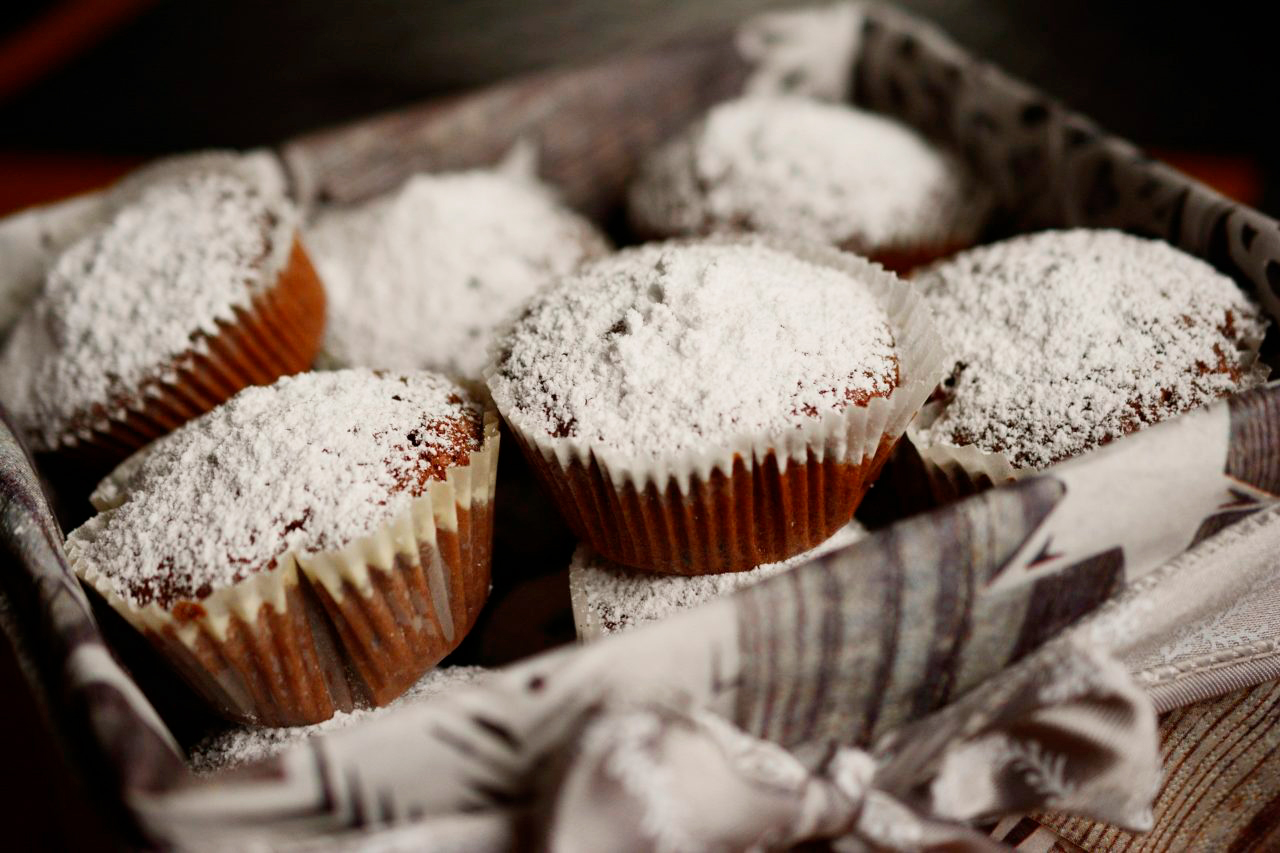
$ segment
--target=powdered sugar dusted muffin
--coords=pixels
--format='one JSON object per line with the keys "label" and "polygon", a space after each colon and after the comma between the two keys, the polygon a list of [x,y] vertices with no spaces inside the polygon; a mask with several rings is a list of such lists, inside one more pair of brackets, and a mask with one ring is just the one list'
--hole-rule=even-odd
{"label": "powdered sugar dusted muffin", "polygon": [[315,357],[323,322],[325,296],[297,239],[294,209],[283,197],[249,183],[241,173],[215,167],[175,170],[170,178],[130,184],[118,192],[125,201],[108,220],[70,246],[50,268],[42,294],[17,322],[0,358],[0,396],[36,451],[65,451],[94,467],[110,466],[141,445],[208,410],[247,385],[269,383],[280,376],[305,369]]}
{"label": "powdered sugar dusted muffin", "polygon": [[638,571],[614,564],[592,552],[588,546],[580,545],[573,555],[569,570],[569,582],[575,623],[579,638],[588,641],[660,620],[677,612],[738,591],[857,541],[866,533],[856,521],[852,521],[815,548],[781,562],[763,565],[741,572],[687,577]]}
{"label": "powdered sugar dusted muffin", "polygon": [[331,719],[316,724],[283,728],[237,727],[207,738],[192,748],[189,760],[192,770],[199,775],[208,775],[269,758],[322,735],[348,728],[399,707],[425,701],[459,687],[474,683],[489,672],[486,668],[471,666],[445,666],[430,671],[385,709],[359,709],[348,712],[337,712]]}
{"label": "powdered sugar dusted muffin", "polygon": [[143,166],[104,191],[84,194],[53,204],[37,206],[0,219],[0,256],[5,260],[0,266],[0,344],[4,341],[11,327],[40,293],[50,268],[67,248],[106,221],[122,207],[134,202],[143,189],[161,181],[170,180],[184,173],[212,170],[229,171],[240,175],[268,196],[282,197],[285,193],[284,172],[277,158],[269,152],[202,151],[163,158]]}
{"label": "powdered sugar dusted muffin", "polygon": [[659,236],[754,232],[824,243],[864,255],[902,272],[972,244],[988,218],[992,201],[955,157],[934,147],[909,128],[887,118],[850,107],[794,97],[754,96],[724,103],[646,160],[628,195],[631,220],[641,234]]}
{"label": "powdered sugar dusted muffin", "polygon": [[493,326],[506,318],[549,279],[574,271],[584,260],[605,254],[607,243],[590,223],[557,202],[549,191],[532,177],[515,176],[503,171],[475,171],[463,173],[415,176],[393,194],[356,208],[329,210],[307,229],[306,239],[326,287],[331,305],[323,347],[323,361],[336,365],[399,369],[430,368],[478,377],[484,365]]}
{"label": "powdered sugar dusted muffin", "polygon": [[1267,324],[1258,306],[1229,279],[1204,262],[1164,243],[1113,230],[1044,231],[971,250],[921,273],[916,280],[955,355],[954,368],[937,399],[927,406],[913,437],[916,446],[953,456],[952,448],[969,447],[1020,470],[1038,470],[1077,455],[1126,434],[1261,383],[1266,375],[1256,356]]}
{"label": "powdered sugar dusted muffin", "polygon": [[932,327],[911,289],[870,263],[830,249],[804,249],[797,255],[759,241],[651,244],[604,259],[542,292],[498,339],[488,382],[495,402],[575,533],[615,563],[679,574],[737,571],[790,557],[823,541],[848,520],[887,453],[941,375]]}
{"label": "powdered sugar dusted muffin", "polygon": [[162,439],[122,465],[92,496],[100,514],[70,534],[66,551],[78,574],[159,647],[219,710],[236,719],[269,724],[310,724],[361,704],[382,705],[399,695],[458,643],[472,625],[488,592],[492,489],[497,451],[497,418],[466,390],[433,373],[377,374],[364,369],[283,378],[273,386],[247,389],[224,405]]}

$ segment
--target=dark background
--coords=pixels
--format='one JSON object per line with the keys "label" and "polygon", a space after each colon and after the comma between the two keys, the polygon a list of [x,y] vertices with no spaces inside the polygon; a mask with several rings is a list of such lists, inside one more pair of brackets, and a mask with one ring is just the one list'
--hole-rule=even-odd
{"label": "dark background", "polygon": [[[271,145],[295,134],[538,68],[584,63],[731,25],[753,10],[792,4],[754,0],[631,0],[481,0],[433,3],[317,0],[75,0],[60,2],[0,0],[0,214],[101,185],[150,156],[194,148]],[[1274,41],[1244,3],[1176,4],[1090,0],[910,0],[901,4],[939,23],[967,47],[1238,199],[1280,216],[1280,149],[1269,133],[1280,73]],[[109,831],[84,797],[84,782],[70,773],[0,638],[0,809],[6,849],[110,849]]]}
{"label": "dark background", "polygon": [[[87,180],[101,180],[140,158],[193,147],[266,145],[315,128],[536,68],[587,62],[731,24],[754,10],[795,4],[766,0],[479,0],[431,3],[375,0],[353,3],[334,0],[64,0],[60,3],[8,0],[0,5],[0,210],[44,194],[24,186],[35,175],[58,184],[66,155],[76,155]],[[1279,70],[1273,37],[1243,2],[1168,4],[1095,0],[906,0],[901,4],[941,24],[965,45],[1096,119],[1105,126],[1205,177],[1226,179],[1227,189],[1273,213],[1280,212],[1276,175],[1280,151],[1267,134]],[[57,24],[18,73],[4,65],[3,45],[50,22]]]}

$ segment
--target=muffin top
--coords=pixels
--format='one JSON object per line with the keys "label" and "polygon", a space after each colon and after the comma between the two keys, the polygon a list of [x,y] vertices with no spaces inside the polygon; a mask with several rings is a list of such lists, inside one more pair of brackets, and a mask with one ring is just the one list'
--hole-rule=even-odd
{"label": "muffin top", "polygon": [[983,225],[991,200],[975,186],[957,159],[935,148],[909,128],[884,117],[850,107],[797,98],[757,96],[728,102],[714,108],[704,119],[658,150],[644,163],[629,195],[630,214],[640,231],[661,235],[690,235],[723,232],[756,232],[820,242],[866,254],[888,249],[969,241]]}
{"label": "muffin top", "polygon": [[697,575],[693,576],[663,574],[629,568],[604,559],[585,545],[579,545],[570,561],[569,580],[579,636],[588,640],[604,635],[620,632],[668,617],[678,612],[733,593],[856,542],[865,536],[865,531],[857,521],[851,521],[825,542],[810,550],[780,562],[762,565],[746,571]]}
{"label": "muffin top", "polygon": [[179,599],[199,599],[274,565],[285,552],[311,553],[341,548],[401,512],[451,467],[465,464],[483,441],[483,406],[463,389],[439,375],[422,372],[397,375],[354,369],[286,377],[271,386],[246,388],[223,405],[167,435],[121,466],[94,494],[101,514],[71,533],[67,546],[81,567],[101,573],[119,595],[136,607],[152,602],[166,608]]}
{"label": "muffin top", "polygon": [[925,414],[937,416],[918,436],[926,444],[970,445],[1007,456],[1015,467],[1041,469],[1151,424],[1259,383],[1264,377],[1255,366],[1256,349],[1267,327],[1258,307],[1231,280],[1202,261],[1161,242],[1112,230],[1045,231],[970,250],[919,274],[915,278],[956,358],[955,370]]}
{"label": "muffin top", "polygon": [[759,244],[671,243],[642,246],[599,261],[538,294],[496,342],[497,359],[488,382],[501,412],[528,434],[575,438],[632,457],[660,457],[671,452],[721,452],[742,438],[773,438],[830,413],[865,404],[874,396],[888,396],[899,380],[894,337],[887,316],[868,286],[849,274]]}
{"label": "muffin top", "polygon": [[0,396],[38,450],[52,449],[69,435],[88,428],[106,412],[125,407],[140,394],[145,383],[170,377],[186,353],[202,350],[206,336],[217,335],[220,323],[234,323],[236,309],[246,308],[257,294],[271,286],[288,256],[295,217],[285,198],[263,192],[230,170],[209,169],[184,172],[135,190],[136,196],[101,225],[71,245],[50,268],[42,293],[18,321],[0,357]]}
{"label": "muffin top", "polygon": [[0,266],[0,345],[5,341],[11,327],[41,291],[50,267],[67,248],[108,219],[121,207],[135,202],[143,189],[155,183],[172,179],[186,172],[215,170],[230,171],[242,175],[265,193],[284,197],[286,175],[276,155],[260,150],[245,152],[210,150],[170,156],[149,163],[125,176],[104,191],[83,194],[62,202],[34,207],[16,214],[0,217],[0,256],[5,260]]}
{"label": "muffin top", "polygon": [[326,288],[330,305],[323,349],[324,357],[335,365],[398,369],[431,368],[478,378],[485,363],[492,330],[549,279],[575,270],[583,260],[605,253],[606,242],[587,221],[558,203],[547,189],[534,181],[497,172],[477,172],[414,176],[396,193],[359,207],[329,211],[307,230],[305,238]]}

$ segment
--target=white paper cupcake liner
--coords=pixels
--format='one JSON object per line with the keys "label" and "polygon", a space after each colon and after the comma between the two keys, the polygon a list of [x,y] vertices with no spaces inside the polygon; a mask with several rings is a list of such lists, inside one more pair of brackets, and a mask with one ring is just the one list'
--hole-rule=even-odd
{"label": "white paper cupcake liner", "polygon": [[[920,490],[921,494],[910,499],[914,511],[923,511],[1037,473],[1034,469],[1015,468],[1005,455],[984,451],[974,446],[958,446],[942,444],[929,445],[922,443],[914,430],[909,429],[894,458],[888,467],[895,475],[891,487],[898,489],[900,499],[907,496],[902,492]],[[899,473],[901,459],[910,454],[919,462],[911,471],[920,481],[914,485],[905,483]]]}

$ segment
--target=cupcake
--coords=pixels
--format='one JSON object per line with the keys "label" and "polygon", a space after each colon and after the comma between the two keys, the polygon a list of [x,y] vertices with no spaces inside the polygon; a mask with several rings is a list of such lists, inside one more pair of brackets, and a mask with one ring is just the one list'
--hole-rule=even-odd
{"label": "cupcake", "polygon": [[240,175],[267,194],[284,195],[285,176],[277,158],[268,152],[203,151],[159,159],[131,173],[106,190],[84,194],[58,203],[38,206],[0,219],[0,256],[5,260],[0,266],[0,345],[21,315],[40,293],[50,268],[67,248],[105,222],[122,207],[135,201],[142,190],[152,184],[191,172],[210,170],[230,171]]}
{"label": "cupcake", "polygon": [[0,356],[0,396],[25,438],[37,453],[57,453],[100,475],[136,449],[217,405],[248,385],[269,383],[283,375],[306,369],[314,358],[323,326],[324,293],[296,236],[295,213],[284,196],[259,188],[238,171],[211,167],[169,170],[155,180],[130,182],[116,192],[120,203],[108,219],[69,246],[49,268],[42,293],[18,320]]}
{"label": "cupcake", "polygon": [[100,513],[69,535],[66,552],[76,573],[165,654],[183,676],[219,711],[234,720],[269,725],[309,724],[362,705],[383,705],[400,695],[460,642],[474,622],[488,593],[493,487],[498,442],[496,416],[467,391],[435,373],[388,374],[349,370],[287,377],[270,386],[250,388],[135,455],[101,484],[92,498]]}
{"label": "cupcake", "polygon": [[890,119],[845,105],[829,104],[797,97],[754,96],[724,103],[645,160],[628,196],[630,219],[637,232],[646,237],[661,237],[752,232],[827,244],[868,257],[900,273],[972,245],[985,224],[991,209],[991,195],[979,187],[958,159],[930,144],[910,129]]}
{"label": "cupcake", "polygon": [[736,592],[858,541],[865,535],[864,529],[853,520],[815,548],[781,562],[763,565],[741,572],[692,576],[662,575],[619,566],[602,558],[586,546],[579,546],[572,558],[569,569],[569,587],[578,639],[587,642],[661,620],[678,612]]}
{"label": "cupcake", "polygon": [[911,288],[864,260],[828,249],[783,249],[757,241],[652,244],[606,258],[540,292],[498,338],[487,380],[496,405],[572,530],[606,559],[628,566],[675,574],[739,571],[782,560],[816,546],[846,523],[908,422],[941,378],[941,360],[932,326]]}
{"label": "cupcake", "polygon": [[1257,356],[1267,324],[1259,308],[1233,281],[1202,261],[1164,243],[1111,230],[1045,231],[974,249],[920,273],[915,280],[955,358],[948,376],[913,428],[904,455],[921,457],[908,463],[919,483],[905,483],[896,459],[892,486],[903,492],[924,484],[930,505],[1052,466],[1130,433],[1264,382],[1268,372]]}
{"label": "cupcake", "polygon": [[361,206],[324,212],[306,232],[305,239],[323,279],[330,305],[322,349],[322,365],[396,369],[435,369],[478,379],[485,364],[492,330],[548,280],[572,272],[585,260],[604,254],[608,246],[593,225],[557,202],[533,177],[514,176],[502,171],[477,171],[413,177],[394,193]]}

